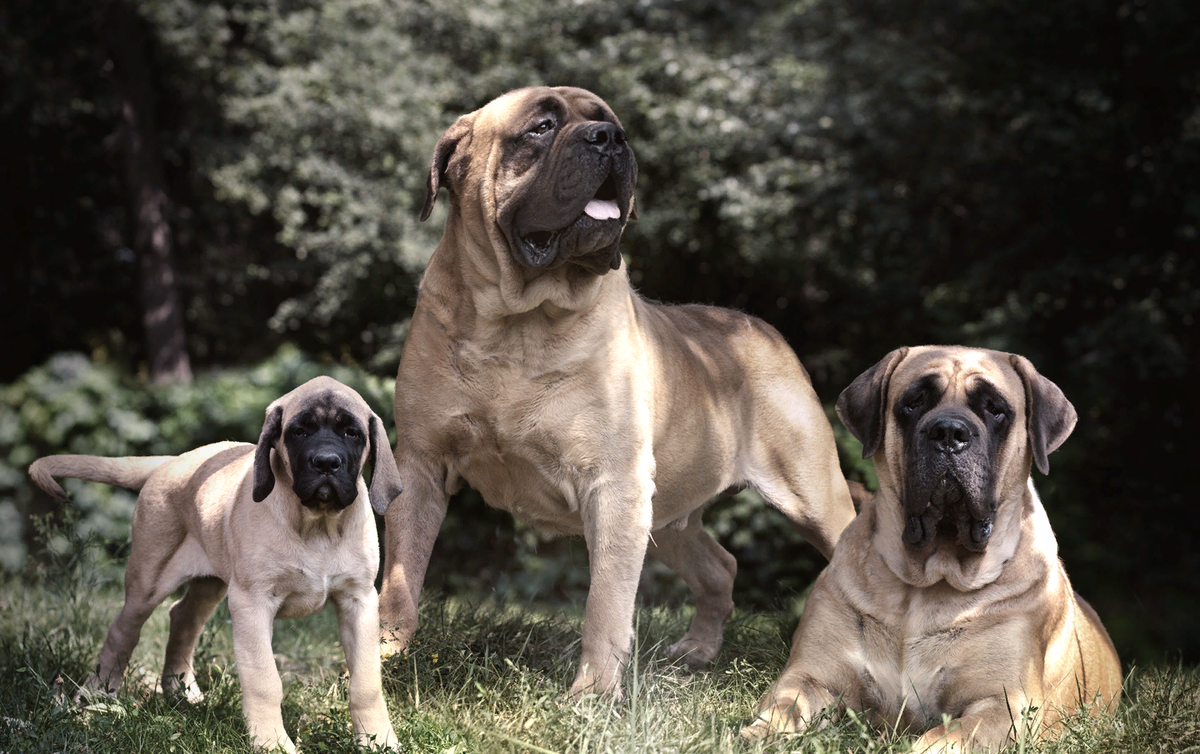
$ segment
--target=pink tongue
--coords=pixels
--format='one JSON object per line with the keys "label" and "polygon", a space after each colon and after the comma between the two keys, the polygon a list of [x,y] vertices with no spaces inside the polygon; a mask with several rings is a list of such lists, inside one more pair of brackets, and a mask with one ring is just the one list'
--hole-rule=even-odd
{"label": "pink tongue", "polygon": [[620,215],[620,211],[615,201],[609,200],[602,200],[592,199],[586,206],[584,212],[590,217],[598,220],[619,219]]}

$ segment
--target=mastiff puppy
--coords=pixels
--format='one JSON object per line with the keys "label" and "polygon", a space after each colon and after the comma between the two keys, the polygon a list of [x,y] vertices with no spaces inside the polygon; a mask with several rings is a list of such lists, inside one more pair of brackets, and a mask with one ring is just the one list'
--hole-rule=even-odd
{"label": "mastiff puppy", "polygon": [[1073,591],[1057,553],[1056,540],[1030,478],[1031,465],[1047,474],[1047,458],[1072,432],[1077,414],[1059,388],[1021,356],[985,350],[928,346],[895,350],[859,377],[840,396],[836,409],[848,429],[862,441],[864,458],[874,456],[879,489],[843,534],[831,562],[816,582],[796,632],[786,670],[762,700],[757,721],[743,732],[750,736],[804,729],[824,707],[850,708],[878,724],[921,732],[919,750],[995,749],[1030,732],[1052,733],[1056,721],[1088,704],[1089,711],[1116,709],[1123,677],[1115,649],[1094,610]]}
{"label": "mastiff puppy", "polygon": [[[176,456],[128,458],[64,455],[44,457],[32,463],[29,473],[41,489],[66,501],[65,493],[52,477],[71,477],[141,490],[133,515],[131,550],[125,578],[125,604],[108,633],[95,670],[84,685],[87,691],[115,693],[147,617],[165,597],[187,582],[187,593],[170,607],[170,628],[162,679],[163,691],[200,699],[193,669],[193,649],[205,623],[228,593],[236,661],[249,733],[256,748],[295,750],[281,717],[282,688],[271,646],[274,619],[311,615],[333,599],[349,671],[349,709],[359,741],[398,747],[381,688],[378,599],[374,586],[379,560],[377,533],[372,507],[381,512],[402,489],[383,425],[357,392],[330,378],[318,376],[269,405],[258,445],[222,441]],[[375,468],[369,491],[361,475],[367,461]]]}
{"label": "mastiff puppy", "polygon": [[619,120],[601,98],[582,89],[538,87],[511,92],[456,120],[435,146],[423,216],[428,218],[440,187],[449,188],[450,205],[444,235],[425,272],[398,375],[395,410],[403,418],[395,455],[407,488],[388,511],[381,611],[390,652],[404,648],[416,629],[418,597],[448,498],[466,482],[497,506],[547,531],[585,537],[590,557],[590,586],[582,638],[582,661],[570,691],[620,695],[619,680],[632,645],[635,593],[647,550],[683,577],[698,604],[690,630],[668,651],[697,666],[715,658],[731,610],[735,559],[703,531],[700,510],[713,495],[733,485],[753,485],[827,557],[855,512],[838,461],[831,428],[800,361],[777,332],[758,319],[733,311],[704,306],[663,306],[644,300],[632,289],[618,246],[626,222],[637,215],[633,193],[638,167]]}

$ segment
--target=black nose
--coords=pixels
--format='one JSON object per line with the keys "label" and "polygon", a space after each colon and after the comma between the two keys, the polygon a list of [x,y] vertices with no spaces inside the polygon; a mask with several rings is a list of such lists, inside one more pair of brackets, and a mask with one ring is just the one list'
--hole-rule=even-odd
{"label": "black nose", "polygon": [[313,468],[319,472],[324,473],[333,473],[338,471],[341,466],[341,459],[337,454],[331,453],[316,453],[311,457],[310,462]]}
{"label": "black nose", "polygon": [[626,143],[626,134],[622,129],[612,123],[602,122],[589,128],[584,135],[585,141],[594,149],[606,155],[616,154]]}
{"label": "black nose", "polygon": [[953,417],[944,417],[934,421],[926,431],[929,441],[940,451],[947,454],[959,454],[971,445],[971,428],[964,420]]}

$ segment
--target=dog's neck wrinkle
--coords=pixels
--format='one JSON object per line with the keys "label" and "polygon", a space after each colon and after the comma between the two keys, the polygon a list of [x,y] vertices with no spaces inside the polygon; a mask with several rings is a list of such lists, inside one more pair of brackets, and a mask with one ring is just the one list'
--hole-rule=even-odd
{"label": "dog's neck wrinkle", "polygon": [[[539,310],[546,316],[556,318],[587,310],[594,306],[612,273],[597,275],[569,263],[547,270],[534,270],[518,264],[509,249],[509,241],[499,226],[478,209],[468,218],[455,201],[451,207],[444,235],[434,256],[454,257],[452,265],[461,277],[478,313],[487,319],[498,320]],[[484,229],[481,234],[472,229]]]}
{"label": "dog's neck wrinkle", "polygon": [[[444,316],[449,315],[453,321],[438,320],[443,328],[457,336],[481,336],[484,341],[501,340],[514,330],[514,321],[534,322],[537,332],[545,332],[547,327],[558,334],[564,334],[573,327],[586,321],[586,315],[601,297],[619,292],[619,279],[627,276],[624,268],[599,277],[569,264],[547,271],[530,271],[521,267],[506,253],[498,255],[489,247],[482,247],[469,234],[461,233],[453,213],[442,241],[432,257],[420,293],[438,300],[439,305],[430,309]],[[447,285],[447,281],[462,281],[461,285]],[[436,288],[430,281],[438,281]]]}
{"label": "dog's neck wrinkle", "polygon": [[[872,549],[879,554],[890,572],[903,583],[913,588],[929,588],[943,582],[960,592],[972,592],[1000,580],[1007,564],[1019,547],[1027,523],[1037,524],[1037,513],[1041,504],[1031,505],[1031,496],[1036,500],[1031,484],[1026,487],[1021,499],[999,509],[997,513],[996,529],[989,547],[981,554],[963,555],[956,550],[949,553],[944,545],[938,545],[926,553],[914,554],[902,543],[901,534],[904,525],[902,501],[893,498],[882,485],[873,502],[878,524],[872,539]],[[1040,518],[1045,519],[1044,510]]]}

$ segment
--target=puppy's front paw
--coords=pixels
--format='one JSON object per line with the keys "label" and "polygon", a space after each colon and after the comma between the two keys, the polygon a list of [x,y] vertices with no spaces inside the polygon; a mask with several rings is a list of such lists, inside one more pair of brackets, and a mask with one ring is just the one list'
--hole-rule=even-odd
{"label": "puppy's front paw", "polygon": [[255,752],[265,752],[273,754],[281,751],[287,754],[297,754],[297,748],[289,736],[285,733],[281,733],[277,736],[266,734],[257,734],[252,736],[252,747]]}
{"label": "puppy's front paw", "polygon": [[402,748],[396,735],[389,724],[388,729],[381,731],[361,734],[356,737],[358,745],[364,748],[373,749],[381,746],[390,751],[400,752]]}

